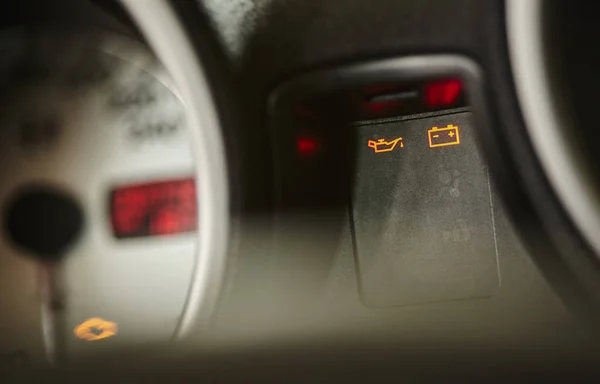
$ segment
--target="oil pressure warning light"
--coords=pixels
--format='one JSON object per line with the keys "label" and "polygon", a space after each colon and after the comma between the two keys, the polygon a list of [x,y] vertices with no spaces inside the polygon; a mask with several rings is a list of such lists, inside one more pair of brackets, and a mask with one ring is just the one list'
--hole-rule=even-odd
{"label": "oil pressure warning light", "polygon": [[377,141],[373,140],[368,140],[368,147],[373,149],[375,153],[381,153],[393,151],[396,147],[403,148],[404,146],[402,137],[399,137],[389,141],[387,141],[384,139],[378,139]]}

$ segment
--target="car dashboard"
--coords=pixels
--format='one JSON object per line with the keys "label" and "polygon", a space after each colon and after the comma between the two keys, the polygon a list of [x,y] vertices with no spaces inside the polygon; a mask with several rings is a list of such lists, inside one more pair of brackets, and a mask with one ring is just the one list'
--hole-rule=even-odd
{"label": "car dashboard", "polygon": [[[205,373],[220,375],[224,363],[240,368],[225,375],[287,374],[287,364],[334,372],[387,364],[397,357],[413,368],[423,361],[460,375],[451,366],[491,360],[505,351],[504,361],[533,356],[549,362],[548,352],[569,353],[589,341],[577,313],[564,298],[575,291],[551,286],[552,262],[544,262],[543,238],[527,234],[540,223],[523,219],[529,212],[520,189],[524,182],[510,172],[530,170],[525,162],[506,171],[493,165],[518,135],[495,136],[490,121],[502,121],[501,126],[523,127],[507,51],[504,1],[451,0],[445,1],[182,1],[171,4],[188,34],[197,37],[207,60],[199,60],[217,107],[200,111],[201,119],[187,113],[206,96],[194,96],[163,52],[181,47],[140,23],[134,1],[30,1],[6,5],[0,35],[0,77],[3,87],[0,138],[0,215],[0,366],[34,375],[53,375],[55,367],[84,367],[100,377],[125,370],[173,364],[178,379],[202,366]],[[207,144],[195,126],[220,117],[222,141]],[[212,166],[215,152],[224,157],[222,168]],[[211,217],[226,211],[228,217],[214,221]],[[102,370],[92,364],[99,359],[106,362]]]}

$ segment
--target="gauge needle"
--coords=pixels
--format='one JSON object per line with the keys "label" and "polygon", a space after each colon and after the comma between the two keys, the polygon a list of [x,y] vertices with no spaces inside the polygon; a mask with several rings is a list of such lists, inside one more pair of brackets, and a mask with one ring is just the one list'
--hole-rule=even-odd
{"label": "gauge needle", "polygon": [[60,264],[57,262],[40,262],[38,266],[38,286],[41,303],[42,329],[47,355],[53,364],[59,364],[65,361],[66,351],[65,352],[66,328],[66,323],[64,307],[64,291],[61,286],[61,280]]}
{"label": "gauge needle", "polygon": [[53,363],[64,362],[66,336],[65,331],[64,290],[60,283],[64,281],[61,275],[62,265],[61,261],[79,236],[83,226],[83,212],[76,200],[65,192],[50,186],[30,185],[21,190],[8,206],[6,230],[15,244],[27,251],[28,255],[35,258],[38,266],[38,283],[39,295],[41,302],[42,330],[48,356]]}

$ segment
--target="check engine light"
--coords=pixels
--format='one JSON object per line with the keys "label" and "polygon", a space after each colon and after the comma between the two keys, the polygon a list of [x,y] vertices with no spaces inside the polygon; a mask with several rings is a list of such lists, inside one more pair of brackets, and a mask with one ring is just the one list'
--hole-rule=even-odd
{"label": "check engine light", "polygon": [[193,179],[184,179],[131,185],[119,187],[112,191],[110,201],[111,218],[114,235],[118,238],[125,238],[155,236],[167,235],[195,231],[197,226],[197,212],[195,183]]}

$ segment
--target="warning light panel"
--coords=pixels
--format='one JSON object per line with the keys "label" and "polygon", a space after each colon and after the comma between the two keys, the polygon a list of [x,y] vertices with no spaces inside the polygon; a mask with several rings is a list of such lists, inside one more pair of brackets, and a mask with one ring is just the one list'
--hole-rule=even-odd
{"label": "warning light panel", "polygon": [[434,127],[428,131],[429,147],[433,148],[438,147],[457,145],[460,144],[460,137],[459,126],[449,125],[443,128]]}
{"label": "warning light panel", "polygon": [[385,141],[385,139],[380,139],[376,141],[374,140],[368,140],[367,146],[374,150],[375,153],[381,153],[393,151],[397,146],[403,149],[404,145],[402,137],[397,138],[390,141]]}
{"label": "warning light panel", "polygon": [[197,213],[195,183],[193,179],[184,179],[123,186],[117,188],[112,191],[110,202],[110,211],[113,230],[115,237],[122,238],[142,237],[167,235],[195,231],[197,226],[196,211]]}

